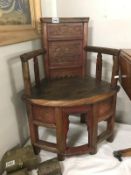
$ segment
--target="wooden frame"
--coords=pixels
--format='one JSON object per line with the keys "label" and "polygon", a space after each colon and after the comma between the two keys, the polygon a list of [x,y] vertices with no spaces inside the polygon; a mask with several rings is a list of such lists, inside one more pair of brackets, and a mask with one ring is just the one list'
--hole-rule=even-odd
{"label": "wooden frame", "polygon": [[39,38],[40,28],[40,23],[41,11],[40,0],[29,0],[30,9],[31,15],[31,24],[23,25],[22,24],[18,25],[0,25],[0,46],[16,43],[26,41],[35,39]]}

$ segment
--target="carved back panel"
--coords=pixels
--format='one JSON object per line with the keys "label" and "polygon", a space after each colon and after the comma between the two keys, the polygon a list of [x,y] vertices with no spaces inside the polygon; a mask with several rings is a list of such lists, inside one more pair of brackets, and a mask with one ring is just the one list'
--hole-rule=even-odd
{"label": "carved back panel", "polygon": [[44,62],[46,77],[50,79],[55,78],[67,77],[76,76],[83,77],[85,76],[86,58],[86,53],[83,48],[87,45],[87,41],[88,23],[89,18],[59,18],[59,23],[52,23],[52,19],[50,18],[41,18],[42,28],[42,40],[43,46],[46,50],[47,51],[46,55],[44,59]]}

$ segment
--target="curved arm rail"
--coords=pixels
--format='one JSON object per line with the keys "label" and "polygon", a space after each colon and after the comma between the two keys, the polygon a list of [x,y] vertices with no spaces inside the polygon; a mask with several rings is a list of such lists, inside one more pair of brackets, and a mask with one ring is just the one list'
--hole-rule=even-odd
{"label": "curved arm rail", "polygon": [[120,52],[120,50],[118,49],[108,48],[104,47],[92,46],[86,46],[84,49],[85,51],[90,52],[94,52],[98,53],[111,55],[118,56]]}
{"label": "curved arm rail", "polygon": [[34,67],[35,79],[35,83],[38,88],[40,84],[39,68],[38,61],[38,56],[44,55],[46,52],[46,50],[44,49],[39,49],[37,50],[33,50],[35,51],[28,52],[24,54],[23,54],[20,56],[22,64],[23,75],[25,91],[25,95],[30,96],[31,92],[31,80],[30,76],[29,65],[28,61],[31,59],[33,59],[34,63]]}
{"label": "curved arm rail", "polygon": [[40,49],[36,50],[22,54],[20,57],[22,62],[25,62],[31,59],[36,58],[37,58],[37,56],[43,55],[47,52],[46,51],[45,49]]}
{"label": "curved arm rail", "polygon": [[113,57],[113,66],[112,71],[111,82],[111,86],[112,88],[116,88],[117,87],[117,83],[118,79],[116,79],[116,75],[117,77],[119,73],[119,63],[118,63],[120,51],[119,49],[108,48],[104,47],[88,46],[87,46],[83,49],[88,52],[93,52],[97,53],[96,71],[96,79],[97,81],[101,81],[102,73],[102,54],[112,55]]}

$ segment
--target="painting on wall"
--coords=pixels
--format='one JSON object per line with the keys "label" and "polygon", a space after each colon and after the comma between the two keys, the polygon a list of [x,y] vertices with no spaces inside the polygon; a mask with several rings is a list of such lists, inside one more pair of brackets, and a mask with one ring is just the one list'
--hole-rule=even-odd
{"label": "painting on wall", "polygon": [[0,45],[5,45],[19,42],[29,40],[35,39],[39,37],[39,32],[38,34],[39,28],[39,21],[41,14],[40,0],[0,0],[0,34],[1,32],[0,39]]}
{"label": "painting on wall", "polygon": [[29,1],[27,0],[0,0],[0,25],[11,25],[26,24],[30,24],[31,22],[31,14],[30,10]]}

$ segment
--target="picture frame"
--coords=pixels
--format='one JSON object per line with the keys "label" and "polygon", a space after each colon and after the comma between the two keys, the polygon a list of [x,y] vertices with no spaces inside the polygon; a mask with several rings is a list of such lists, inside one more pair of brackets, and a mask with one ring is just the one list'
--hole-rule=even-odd
{"label": "picture frame", "polygon": [[[41,11],[41,7],[40,0],[39,0],[26,0],[21,2],[26,2],[28,1],[29,9],[27,9],[27,11],[29,10],[30,12],[30,21],[26,24],[13,24],[13,19],[11,24],[4,24],[3,26],[0,22],[0,46],[1,46],[18,43],[21,42],[32,40],[36,39],[40,37],[40,23]],[[12,0],[12,2],[14,1],[14,3],[18,3],[19,0],[15,1],[15,0]],[[1,3],[4,2],[6,1],[1,1]],[[4,18],[0,18],[3,20],[4,20]],[[9,2],[11,2],[10,0]],[[6,20],[5,21],[6,23]]]}

